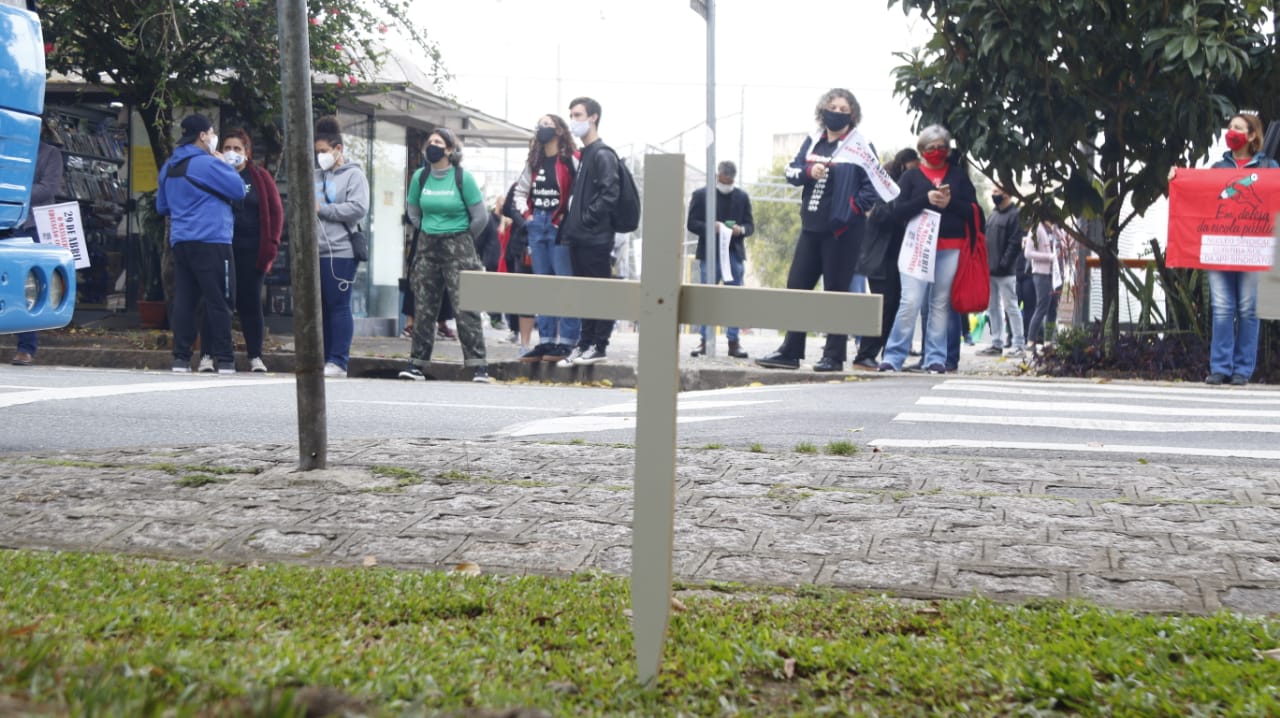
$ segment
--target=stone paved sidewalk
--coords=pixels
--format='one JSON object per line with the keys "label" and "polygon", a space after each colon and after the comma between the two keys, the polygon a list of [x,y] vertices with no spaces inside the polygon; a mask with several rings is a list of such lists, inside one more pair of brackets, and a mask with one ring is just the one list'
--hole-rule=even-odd
{"label": "stone paved sidewalk", "polygon": [[[1021,460],[864,454],[848,457],[684,448],[679,453],[674,567],[678,576],[695,582],[736,581],[759,585],[829,585],[917,597],[1084,598],[1104,605],[1142,610],[1203,612],[1224,608],[1250,613],[1280,613],[1280,469],[1255,464],[1179,466],[1105,461]],[[296,473],[296,447],[276,445],[233,445],[0,456],[0,547],[104,551],[219,561],[285,561],[327,565],[362,565],[371,557],[384,566],[430,569],[470,560],[487,572],[629,571],[633,449],[623,446],[521,442],[421,440],[334,442],[327,472]]]}

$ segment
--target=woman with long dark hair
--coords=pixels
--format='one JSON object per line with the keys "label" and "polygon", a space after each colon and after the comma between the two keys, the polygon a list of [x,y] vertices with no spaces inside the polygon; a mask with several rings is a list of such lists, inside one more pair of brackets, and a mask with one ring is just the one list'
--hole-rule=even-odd
{"label": "woman with long dark hair", "polygon": [[[558,229],[568,207],[573,181],[578,165],[573,137],[566,122],[557,115],[547,114],[539,119],[523,170],[514,187],[512,199],[515,209],[524,218],[533,272],[539,275],[573,276],[572,265],[568,244],[556,244]],[[567,357],[580,338],[581,322],[578,318],[540,315],[535,319],[540,342],[520,357],[522,362],[558,361]]]}

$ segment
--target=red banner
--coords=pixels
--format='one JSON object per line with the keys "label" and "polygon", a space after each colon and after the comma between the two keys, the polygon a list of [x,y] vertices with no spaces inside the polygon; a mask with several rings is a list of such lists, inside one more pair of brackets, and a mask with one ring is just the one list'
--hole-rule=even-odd
{"label": "red banner", "polygon": [[1274,234],[1275,217],[1280,208],[1280,169],[1179,169],[1170,183],[1167,258],[1168,266],[1175,267],[1243,271],[1265,271],[1273,266],[1276,240]]}

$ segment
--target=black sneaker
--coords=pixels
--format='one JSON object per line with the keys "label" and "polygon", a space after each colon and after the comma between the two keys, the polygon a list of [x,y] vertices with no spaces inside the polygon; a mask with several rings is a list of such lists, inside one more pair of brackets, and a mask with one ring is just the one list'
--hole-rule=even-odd
{"label": "black sneaker", "polygon": [[756,365],[767,368],[790,369],[798,369],[800,364],[799,360],[786,357],[779,352],[775,352],[755,360]]}
{"label": "black sneaker", "polygon": [[891,363],[885,362],[881,362],[878,366],[876,370],[881,373],[895,373],[898,371]]}
{"label": "black sneaker", "polygon": [[561,343],[553,344],[550,352],[544,357],[544,361],[551,362],[557,362],[571,356],[575,349],[575,345]]}
{"label": "black sneaker", "polygon": [[543,361],[552,345],[545,343],[540,343],[519,356],[519,360],[524,363],[534,363]]}
{"label": "black sneaker", "polygon": [[606,351],[604,347],[600,346],[594,346],[585,350],[574,361],[574,365],[593,365],[607,361]]}
{"label": "black sneaker", "polygon": [[482,366],[476,368],[473,375],[472,381],[476,383],[490,383],[491,380],[487,372],[487,368]]}
{"label": "black sneaker", "polygon": [[821,357],[813,366],[814,372],[835,372],[842,371],[843,367],[843,362],[827,357]]}
{"label": "black sneaker", "polygon": [[1243,386],[1248,384],[1249,379],[1243,375],[1239,374],[1233,374],[1229,381],[1230,384],[1236,386]]}
{"label": "black sneaker", "polygon": [[417,381],[424,381],[426,378],[422,371],[415,365],[410,365],[406,368],[399,372],[398,377],[401,379]]}
{"label": "black sneaker", "polygon": [[927,367],[926,370],[928,374],[936,375],[945,374],[947,370],[945,366],[940,364],[932,364]]}
{"label": "black sneaker", "polygon": [[977,351],[974,353],[979,356],[989,356],[998,357],[1003,355],[1003,348],[994,345]]}
{"label": "black sneaker", "polygon": [[190,359],[185,360],[174,358],[172,365],[172,371],[175,373],[191,373]]}
{"label": "black sneaker", "polygon": [[1212,373],[1205,378],[1204,383],[1211,385],[1220,385],[1224,384],[1228,381],[1228,377],[1226,375],[1219,373]]}

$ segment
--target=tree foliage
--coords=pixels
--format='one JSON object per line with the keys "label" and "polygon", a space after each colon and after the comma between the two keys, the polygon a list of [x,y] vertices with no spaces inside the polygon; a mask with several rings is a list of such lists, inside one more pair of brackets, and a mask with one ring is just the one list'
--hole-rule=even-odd
{"label": "tree foliage", "polygon": [[1063,223],[1072,216],[1099,220],[1103,230],[1100,242],[1069,227],[1078,240],[1102,257],[1104,322],[1110,339],[1118,330],[1119,235],[1128,223],[1166,192],[1169,167],[1205,157],[1227,117],[1249,96],[1243,83],[1274,61],[1275,43],[1260,1],[1196,0],[1172,4],[1163,0],[889,0],[907,11],[917,10],[936,32],[925,47],[901,56],[906,63],[896,69],[896,90],[920,116],[920,124],[943,123],[982,171],[1023,197],[1034,214]]}
{"label": "tree foliage", "polygon": [[[231,104],[240,117],[266,131],[274,127],[280,108],[280,62],[276,0],[46,0],[40,5],[46,39],[53,46],[47,60],[50,71],[79,75],[91,83],[100,82],[138,110],[145,121],[158,168],[172,152],[172,128],[184,108],[209,105],[214,97]],[[431,62],[430,71],[438,78],[441,72],[439,53],[422,28],[410,21],[410,0],[308,0],[310,61],[315,75],[335,78],[339,85],[348,88],[370,79],[385,57],[384,37],[396,32]]]}
{"label": "tree foliage", "polygon": [[[752,198],[752,208],[755,227],[754,234],[745,240],[749,264],[752,272],[762,286],[778,288],[784,287],[800,229],[800,190],[797,186],[790,201]],[[777,158],[764,181],[783,183],[783,173],[788,160],[784,158]]]}

